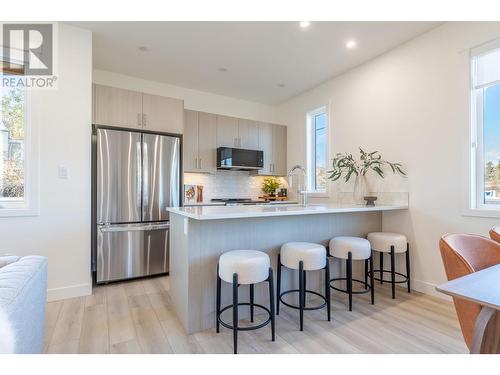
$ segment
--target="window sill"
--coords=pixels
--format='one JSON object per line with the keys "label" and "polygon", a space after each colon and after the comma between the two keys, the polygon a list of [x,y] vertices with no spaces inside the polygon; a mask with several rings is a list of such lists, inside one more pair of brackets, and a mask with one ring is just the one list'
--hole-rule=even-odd
{"label": "window sill", "polygon": [[462,216],[472,217],[493,218],[500,218],[500,206],[499,209],[467,209],[463,211]]}
{"label": "window sill", "polygon": [[34,216],[38,216],[41,214],[40,213],[39,209],[27,208],[3,208],[1,209],[0,210],[0,218],[3,217],[23,217]]}

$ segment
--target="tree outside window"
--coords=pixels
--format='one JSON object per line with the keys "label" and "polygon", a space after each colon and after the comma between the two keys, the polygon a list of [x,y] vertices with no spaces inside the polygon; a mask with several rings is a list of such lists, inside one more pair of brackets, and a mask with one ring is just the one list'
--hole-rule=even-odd
{"label": "tree outside window", "polygon": [[0,200],[19,200],[24,198],[25,169],[24,162],[25,120],[25,98],[23,89],[8,89],[4,88],[0,90],[1,96],[0,131]]}

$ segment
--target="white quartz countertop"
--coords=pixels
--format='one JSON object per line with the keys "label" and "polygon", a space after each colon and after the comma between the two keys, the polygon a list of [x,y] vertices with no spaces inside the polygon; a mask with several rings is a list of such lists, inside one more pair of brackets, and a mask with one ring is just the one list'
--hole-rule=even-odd
{"label": "white quartz countertop", "polygon": [[407,209],[408,205],[386,205],[370,206],[350,204],[332,203],[327,203],[323,204],[311,204],[306,207],[295,204],[269,205],[215,206],[177,207],[168,208],[167,210],[172,213],[181,215],[192,219],[199,220],[234,219],[243,218],[283,216],[302,215],[324,214],[335,213],[363,212],[370,212],[400,210]]}

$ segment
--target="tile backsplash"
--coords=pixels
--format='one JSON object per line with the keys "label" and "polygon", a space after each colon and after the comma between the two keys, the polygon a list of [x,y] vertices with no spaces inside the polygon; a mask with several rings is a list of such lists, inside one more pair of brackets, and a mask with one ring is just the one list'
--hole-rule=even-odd
{"label": "tile backsplash", "polygon": [[[184,184],[195,185],[202,185],[204,202],[209,202],[213,198],[247,198],[256,199],[263,194],[261,189],[264,176],[255,176],[249,175],[249,172],[241,171],[216,171],[215,174],[184,173]],[[282,187],[287,188],[286,179],[280,178],[282,182]]]}

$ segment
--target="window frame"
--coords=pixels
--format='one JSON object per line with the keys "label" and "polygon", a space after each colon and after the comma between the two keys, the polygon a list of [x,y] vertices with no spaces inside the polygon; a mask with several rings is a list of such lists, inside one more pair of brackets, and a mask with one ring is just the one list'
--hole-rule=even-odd
{"label": "window frame", "polygon": [[469,130],[469,145],[468,149],[469,159],[468,188],[467,204],[464,216],[470,216],[487,217],[500,218],[500,205],[486,204],[484,201],[485,182],[484,153],[484,144],[483,140],[484,122],[483,114],[484,106],[484,93],[487,88],[499,84],[500,81],[495,81],[476,87],[476,59],[483,54],[500,49],[500,40],[480,46],[476,50],[471,49],[469,57],[470,80],[469,89],[469,107],[470,111]]}
{"label": "window frame", "polygon": [[329,152],[330,143],[329,140],[330,126],[329,117],[329,105],[322,105],[306,113],[306,153],[307,189],[309,194],[314,197],[329,197],[328,190],[328,183],[326,184],[325,189],[316,189],[316,132],[314,118],[319,115],[324,113],[326,118],[325,125],[325,135],[326,139],[325,156],[327,166],[328,168]]}
{"label": "window frame", "polygon": [[33,99],[31,90],[24,90],[24,147],[23,151],[24,155],[24,198],[21,200],[14,200],[10,201],[0,199],[0,217],[33,216],[37,216],[40,214],[39,209],[39,159],[38,154],[39,150],[38,137],[38,128],[34,122],[32,114],[33,110]]}

